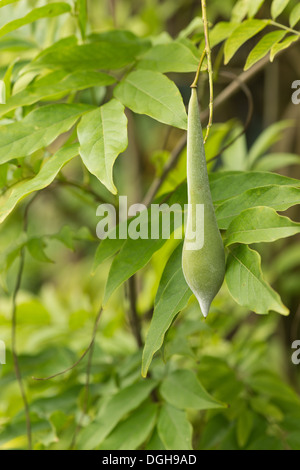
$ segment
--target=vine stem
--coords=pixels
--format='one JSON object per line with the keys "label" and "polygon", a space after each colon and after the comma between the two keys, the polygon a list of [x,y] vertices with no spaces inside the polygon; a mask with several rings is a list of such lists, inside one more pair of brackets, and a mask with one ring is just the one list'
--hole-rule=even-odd
{"label": "vine stem", "polygon": [[[157,177],[153,182],[143,200],[143,204],[147,206],[151,203],[163,184],[169,173],[176,165],[182,152],[186,145],[186,133],[180,139],[171,153],[170,157],[163,170],[161,176]],[[241,83],[246,83],[254,76],[264,69],[269,62],[269,58],[265,57],[247,71],[243,72],[224,89],[216,98],[214,104],[215,109],[219,108],[220,106],[239,91]],[[209,110],[207,109],[201,112],[201,122],[208,118],[209,114]]]}
{"label": "vine stem", "polygon": [[[20,254],[20,261],[17,276],[16,283],[13,291],[12,298],[12,312],[11,316],[12,320],[11,339],[11,344],[13,361],[16,378],[19,386],[20,392],[24,406],[25,415],[26,423],[26,428],[28,445],[28,449],[32,451],[32,429],[31,424],[29,403],[27,397],[23,381],[18,357],[17,350],[17,298],[21,285],[24,270],[25,260],[25,247],[22,247]],[[39,194],[38,192],[30,201],[27,205],[25,209],[24,216],[23,229],[25,233],[27,231],[28,223],[28,215],[31,205]]]}
{"label": "vine stem", "polygon": [[253,114],[254,105],[253,102],[253,98],[250,90],[246,84],[236,75],[230,72],[221,72],[221,75],[230,79],[238,81],[241,89],[244,93],[247,99],[248,103],[248,111],[246,120],[244,125],[242,131],[229,142],[219,150],[218,154],[211,158],[207,160],[207,164],[215,160],[220,157],[223,152],[227,149],[243,135],[245,134],[250,124]]}
{"label": "vine stem", "polygon": [[12,329],[11,333],[12,353],[15,373],[19,387],[24,406],[26,421],[27,438],[28,444],[28,449],[32,451],[32,438],[31,425],[29,404],[27,398],[25,389],[22,378],[18,357],[16,350],[16,338],[17,316],[17,297],[21,284],[22,277],[24,269],[25,253],[24,247],[21,251],[21,257],[18,272],[16,284],[14,290],[12,300],[13,305],[12,308]]}
{"label": "vine stem", "polygon": [[143,347],[143,341],[141,333],[141,329],[140,320],[137,312],[136,305],[137,296],[136,285],[136,277],[134,276],[130,277],[127,283],[126,295],[128,296],[129,305],[129,309],[128,314],[130,326],[136,342],[137,346],[139,349]]}
{"label": "vine stem", "polygon": [[281,29],[283,29],[296,35],[300,36],[300,31],[298,31],[294,29],[277,22],[271,19],[269,24],[270,24]]}
{"label": "vine stem", "polygon": [[202,53],[200,59],[197,70],[195,78],[191,86],[191,88],[197,88],[197,84],[199,79],[200,74],[202,65],[205,57],[206,55],[206,48],[204,48]]}
{"label": "vine stem", "polygon": [[93,358],[94,346],[97,330],[99,323],[100,318],[103,310],[103,308],[101,307],[96,318],[94,325],[93,334],[91,343],[86,352],[88,352],[88,359],[86,371],[86,377],[84,395],[82,412],[74,433],[70,447],[70,450],[74,449],[76,444],[76,440],[79,432],[82,427],[83,420],[88,411],[89,394],[90,388],[90,381],[92,362]]}
{"label": "vine stem", "polygon": [[36,381],[46,381],[57,377],[63,375],[68,372],[74,369],[84,358],[93,348],[98,327],[103,308],[101,307],[96,318],[94,325],[92,337],[90,343],[84,352],[76,362],[69,367],[59,372],[48,377],[34,377],[33,375],[32,379]]}
{"label": "vine stem", "polygon": [[211,56],[211,50],[210,46],[208,26],[207,15],[206,0],[202,0],[201,5],[202,3],[202,13],[204,29],[205,43],[205,49],[207,58],[207,62],[209,82],[209,92],[210,96],[209,103],[209,119],[206,132],[206,135],[204,139],[204,143],[206,142],[209,134],[210,129],[212,125],[213,119],[213,72]]}
{"label": "vine stem", "polygon": [[207,57],[207,68],[209,80],[209,96],[210,94],[209,103],[209,119],[206,132],[206,135],[204,139],[204,144],[206,143],[212,123],[213,119],[213,72],[211,56],[211,51],[209,37],[208,24],[206,6],[206,0],[202,0],[201,4],[202,6],[202,16],[204,28],[205,47],[200,58],[194,81],[191,85],[191,88],[197,88],[197,84],[200,76],[201,69],[205,56]]}

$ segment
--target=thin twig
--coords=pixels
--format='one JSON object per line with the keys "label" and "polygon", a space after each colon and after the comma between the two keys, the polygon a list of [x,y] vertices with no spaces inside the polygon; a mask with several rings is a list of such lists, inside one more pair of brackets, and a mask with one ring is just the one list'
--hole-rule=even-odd
{"label": "thin twig", "polygon": [[[237,76],[235,80],[234,80],[221,92],[217,96],[214,101],[214,108],[215,110],[236,93],[239,91],[241,82],[246,83],[259,72],[264,69],[267,64],[269,64],[269,59],[267,55],[266,57],[262,59],[258,62],[252,67],[246,71]],[[207,109],[206,111],[206,116],[209,114]]]}
{"label": "thin twig", "polygon": [[127,291],[129,303],[129,318],[130,326],[136,342],[139,349],[143,347],[143,342],[141,333],[140,320],[136,308],[136,300],[137,296],[136,289],[136,280],[135,276],[131,276],[128,280],[126,286],[127,284]]}
{"label": "thin twig", "polygon": [[114,28],[117,28],[117,23],[116,6],[116,0],[109,0],[109,4],[112,16]]}
{"label": "thin twig", "polygon": [[195,78],[191,86],[191,88],[196,88],[199,78],[201,70],[202,65],[205,57],[206,55],[206,50],[204,47],[204,50],[202,52],[198,66],[196,73]]}
{"label": "thin twig", "polygon": [[212,125],[213,119],[213,72],[211,55],[211,51],[209,38],[209,34],[207,17],[206,4],[206,0],[202,0],[202,14],[204,30],[205,43],[205,47],[207,59],[208,74],[209,80],[209,96],[210,94],[209,103],[209,119],[206,132],[206,135],[204,139],[204,144],[208,137],[210,129]]}
{"label": "thin twig", "polygon": [[93,339],[88,349],[88,360],[86,372],[86,378],[84,396],[83,405],[83,409],[78,423],[76,427],[72,441],[70,447],[71,450],[75,447],[77,436],[79,432],[82,427],[83,420],[86,415],[88,411],[88,404],[89,396],[90,382],[91,370],[94,348],[94,343],[101,314],[103,309],[101,307],[95,322],[93,332]]}
{"label": "thin twig", "polygon": [[51,376],[47,377],[37,378],[39,377],[32,377],[33,380],[40,381],[46,381],[55,378],[64,374],[74,369],[84,358],[93,347],[96,335],[97,329],[103,309],[102,307],[101,307],[96,318],[94,325],[92,338],[90,344],[81,356],[74,364],[62,371]]}
{"label": "thin twig", "polygon": [[183,135],[171,153],[170,157],[163,169],[161,176],[155,179],[151,185],[146,195],[143,200],[143,204],[148,207],[151,203],[155,197],[162,185],[170,171],[175,167],[177,163],[181,153],[186,145],[186,135]]}
{"label": "thin twig", "polygon": [[13,304],[12,311],[12,332],[11,336],[12,346],[12,353],[15,373],[18,383],[24,406],[26,421],[27,438],[28,444],[28,449],[31,450],[32,448],[32,438],[31,425],[29,404],[27,398],[24,386],[20,369],[18,357],[16,351],[16,334],[17,318],[16,312],[17,308],[16,301],[17,295],[19,291],[21,283],[24,267],[25,249],[24,251],[24,247],[21,251],[21,256],[15,289],[14,290],[12,300]]}
{"label": "thin twig", "polygon": [[[218,154],[214,156],[214,157],[207,160],[207,163],[209,163],[220,157],[225,150],[227,149],[237,140],[243,135],[245,134],[250,124],[253,114],[254,107],[253,102],[253,98],[250,90],[247,85],[243,82],[239,81],[240,87],[244,92],[247,98],[248,102],[248,111],[246,121],[241,132],[237,135],[228,143],[219,150]],[[220,74],[231,79],[235,79],[239,80],[239,77],[234,74],[230,72],[221,72]]]}
{"label": "thin twig", "polygon": [[84,417],[87,415],[88,411],[89,394],[90,386],[90,380],[92,363],[94,348],[94,342],[89,351],[88,358],[88,360],[86,372],[86,378],[84,394],[83,405],[83,409],[80,418],[76,427],[70,448],[72,449],[74,448],[76,444],[76,440],[79,432],[82,427]]}
{"label": "thin twig", "polygon": [[[23,246],[20,252],[20,262],[18,270],[16,282],[13,293],[12,298],[12,326],[11,333],[12,353],[15,373],[16,377],[19,387],[24,406],[25,415],[26,421],[26,428],[28,445],[28,449],[31,450],[32,448],[32,434],[30,414],[30,410],[28,401],[25,389],[22,378],[17,351],[16,342],[17,344],[17,336],[16,332],[17,326],[17,298],[21,285],[24,268],[25,260],[25,247]],[[29,210],[32,204],[38,195],[38,192],[30,201],[27,205],[25,209],[24,216],[23,229],[25,233],[27,231],[28,223],[28,218]]]}
{"label": "thin twig", "polygon": [[298,31],[292,28],[286,26],[273,20],[269,20],[269,23],[274,26],[287,31],[296,35],[300,36],[300,31]]}
{"label": "thin twig", "polygon": [[[225,102],[239,91],[241,87],[241,83],[247,83],[256,75],[266,67],[269,63],[269,57],[266,56],[249,69],[239,75],[221,92],[218,95],[214,100],[214,110],[218,109]],[[168,162],[163,170],[162,175],[154,180],[145,197],[143,202],[147,207],[154,198],[164,182],[170,171],[175,167],[180,155],[186,144],[186,134],[181,137],[173,151]],[[205,109],[200,116],[202,122],[209,117],[209,109]],[[278,52],[278,56],[285,53],[285,50]]]}
{"label": "thin twig", "polygon": [[[165,166],[161,175],[154,180],[143,200],[143,204],[149,206],[153,200],[170,172],[176,165],[181,154],[186,144],[186,133],[180,139],[172,152],[168,161]],[[242,73],[233,80],[216,98],[214,102],[214,108],[217,109],[227,100],[240,90],[241,84],[249,81],[253,76],[259,72],[269,63],[268,57],[255,64],[252,68],[247,71]],[[201,121],[204,121],[209,116],[209,110],[207,109],[201,112]]]}

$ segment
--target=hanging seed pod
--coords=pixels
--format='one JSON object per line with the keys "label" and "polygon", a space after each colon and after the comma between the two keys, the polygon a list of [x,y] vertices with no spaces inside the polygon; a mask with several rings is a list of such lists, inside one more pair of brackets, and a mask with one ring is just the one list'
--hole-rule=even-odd
{"label": "hanging seed pod", "polygon": [[187,222],[182,257],[183,272],[187,283],[199,302],[202,313],[205,318],[209,311],[211,303],[218,292],[223,282],[225,273],[225,256],[223,242],[218,228],[211,195],[208,177],[199,108],[196,87],[192,88],[188,111],[187,152],[187,169],[188,203]]}

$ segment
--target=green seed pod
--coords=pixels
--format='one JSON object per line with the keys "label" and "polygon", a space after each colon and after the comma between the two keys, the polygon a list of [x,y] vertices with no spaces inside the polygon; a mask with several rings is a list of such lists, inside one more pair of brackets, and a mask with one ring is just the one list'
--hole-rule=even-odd
{"label": "green seed pod", "polygon": [[225,273],[225,256],[223,243],[216,219],[209,185],[199,108],[196,88],[192,88],[188,111],[187,152],[187,169],[188,203],[187,219],[182,258],[183,272],[187,283],[197,299],[204,317],[208,314],[211,303],[218,292],[223,282]]}

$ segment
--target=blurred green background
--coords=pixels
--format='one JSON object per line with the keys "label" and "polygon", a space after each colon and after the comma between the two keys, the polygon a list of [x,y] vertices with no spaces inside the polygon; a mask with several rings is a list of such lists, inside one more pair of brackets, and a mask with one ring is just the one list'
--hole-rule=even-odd
{"label": "blurred green background", "polygon": [[[70,372],[51,381],[39,382],[32,380],[32,376],[41,377],[52,375],[68,367],[77,360],[89,343],[96,314],[100,306],[111,261],[105,261],[93,274],[93,259],[98,243],[96,236],[96,208],[101,201],[118,202],[96,179],[86,174],[78,157],[64,168],[61,177],[34,200],[29,215],[28,234],[44,240],[35,242],[26,253],[24,273],[17,308],[17,349],[32,416],[35,449],[68,449],[83,407],[86,359]],[[291,362],[291,343],[300,337],[300,237],[296,237],[254,247],[260,252],[265,275],[292,313],[287,318],[274,314],[260,317],[234,303],[224,286],[214,302],[208,320],[204,322],[194,299],[177,319],[167,337],[163,352],[156,357],[152,371],[154,377],[160,377],[175,365],[195,369],[202,383],[213,396],[231,405],[229,411],[189,412],[194,428],[194,448],[300,448],[299,367]],[[299,46],[290,49],[252,78],[248,85],[252,96],[254,110],[248,130],[210,166],[210,170],[248,170],[247,154],[256,140],[276,122],[291,119],[295,122],[283,131],[277,131],[264,154],[282,153],[282,158],[268,168],[286,176],[300,178],[300,164],[286,164],[284,154],[300,155],[299,108],[291,103],[291,83],[300,78]],[[112,297],[103,313],[96,339],[91,374],[89,409],[83,424],[88,424],[104,401],[119,389],[134,382],[140,375],[141,354],[131,331],[128,315],[128,301],[121,287]],[[0,366],[0,449],[26,448],[25,420],[22,400],[14,372],[11,351],[11,298],[16,280],[19,258],[13,255],[23,231],[24,203],[20,205],[0,228],[1,274],[0,307],[0,338],[7,344],[7,364]],[[201,2],[192,0],[88,0],[88,33],[116,28],[129,30],[142,37],[162,38],[168,34],[174,39],[201,14]],[[140,202],[155,176],[159,174],[182,133],[178,128],[171,130],[149,118],[129,113],[129,147],[115,164],[114,177],[120,194],[127,194],[130,202]],[[18,59],[13,74],[41,49],[64,37],[79,33],[76,17],[65,16],[42,20],[19,30],[10,37],[0,38],[0,78],[11,63]],[[144,336],[148,327],[156,291],[163,268],[174,246],[171,239],[137,275],[137,308]],[[241,90],[216,111],[210,141],[207,145],[208,158],[215,156],[236,129],[241,127],[247,116],[247,101]],[[23,16],[33,8],[50,2],[22,0],[1,10],[0,26],[15,18]],[[208,16],[211,23],[230,20],[235,0],[212,1],[208,2]],[[161,189],[161,193],[168,191],[185,179],[185,150]],[[236,74],[241,73],[246,58],[256,39],[249,41],[225,69]],[[187,105],[192,74],[169,74],[178,86]],[[77,93],[76,100],[89,103],[100,101],[104,90],[95,89]],[[216,95],[231,81],[220,74],[215,85]],[[93,192],[64,184],[64,178],[76,182],[85,182]],[[27,176],[24,168],[9,168],[11,179]],[[208,103],[207,80],[203,77],[201,83],[203,107]],[[195,42],[202,37],[202,29],[200,23],[190,32]],[[269,17],[270,2],[264,2],[258,17]],[[286,212],[292,219],[300,222],[299,206]],[[6,181],[6,168],[0,168],[0,182]],[[280,21],[284,21],[295,2],[291,2]],[[21,79],[15,83],[16,89],[24,87]],[[213,59],[217,61],[220,48],[213,52]]]}

